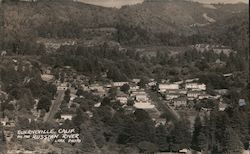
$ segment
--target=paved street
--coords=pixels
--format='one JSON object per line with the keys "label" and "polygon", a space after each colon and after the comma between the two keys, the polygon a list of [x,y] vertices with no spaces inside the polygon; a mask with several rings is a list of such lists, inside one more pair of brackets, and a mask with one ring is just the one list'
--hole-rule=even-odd
{"label": "paved street", "polygon": [[56,98],[57,99],[53,101],[49,112],[45,115],[44,120],[45,121],[50,121],[54,119],[54,117],[58,110],[60,106],[64,96],[64,92],[66,91],[62,90],[58,90],[58,92],[57,90],[58,94]]}

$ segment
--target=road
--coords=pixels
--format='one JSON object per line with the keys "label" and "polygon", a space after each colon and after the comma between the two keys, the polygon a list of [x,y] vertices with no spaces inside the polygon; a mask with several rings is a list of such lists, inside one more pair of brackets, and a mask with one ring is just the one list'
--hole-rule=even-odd
{"label": "road", "polygon": [[66,91],[62,90],[58,90],[57,92],[58,94],[55,100],[53,101],[49,112],[45,115],[44,119],[45,123],[47,121],[51,121],[53,120],[55,115],[60,107],[62,100],[63,102],[64,92]]}
{"label": "road", "polygon": [[178,112],[173,109],[173,108],[169,106],[165,100],[161,100],[160,98],[162,97],[156,92],[151,91],[153,90],[147,90],[147,92],[149,95],[152,101],[155,102],[156,107],[159,111],[163,112],[167,112],[166,113],[171,115],[171,117],[173,117],[176,121],[180,120],[180,116]]}

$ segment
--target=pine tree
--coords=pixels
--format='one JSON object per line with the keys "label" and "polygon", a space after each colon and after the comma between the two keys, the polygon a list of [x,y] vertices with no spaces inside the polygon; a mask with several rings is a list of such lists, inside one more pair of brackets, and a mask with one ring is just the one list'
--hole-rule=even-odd
{"label": "pine tree", "polygon": [[221,153],[226,154],[238,154],[242,153],[243,149],[243,145],[238,135],[232,128],[228,127],[227,126],[225,133],[225,143],[223,148],[223,152]]}

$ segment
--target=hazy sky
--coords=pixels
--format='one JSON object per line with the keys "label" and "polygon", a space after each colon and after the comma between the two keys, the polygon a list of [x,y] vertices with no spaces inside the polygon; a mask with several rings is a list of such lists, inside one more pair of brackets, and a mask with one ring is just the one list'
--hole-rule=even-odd
{"label": "hazy sky", "polygon": [[[124,5],[132,5],[140,3],[141,3],[145,0],[79,0],[79,1],[90,4],[98,5],[106,7],[114,7],[119,8]],[[191,1],[195,1],[203,3],[234,3],[243,2],[248,3],[248,0],[189,0]]]}

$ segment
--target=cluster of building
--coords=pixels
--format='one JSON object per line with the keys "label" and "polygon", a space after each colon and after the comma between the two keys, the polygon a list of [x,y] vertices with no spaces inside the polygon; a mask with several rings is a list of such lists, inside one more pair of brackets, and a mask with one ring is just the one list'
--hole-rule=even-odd
{"label": "cluster of building", "polygon": [[185,106],[189,105],[188,104],[188,101],[192,101],[206,99],[214,97],[206,93],[206,86],[205,84],[196,82],[198,79],[192,79],[194,80],[189,80],[172,83],[160,83],[158,87],[158,92],[169,102],[176,107]]}
{"label": "cluster of building", "polygon": [[222,45],[218,45],[204,44],[195,44],[197,45],[193,45],[192,48],[196,49],[197,51],[202,52],[212,51],[217,54],[223,53],[227,55],[229,55],[231,53],[236,53],[236,51],[232,50],[230,47]]}

